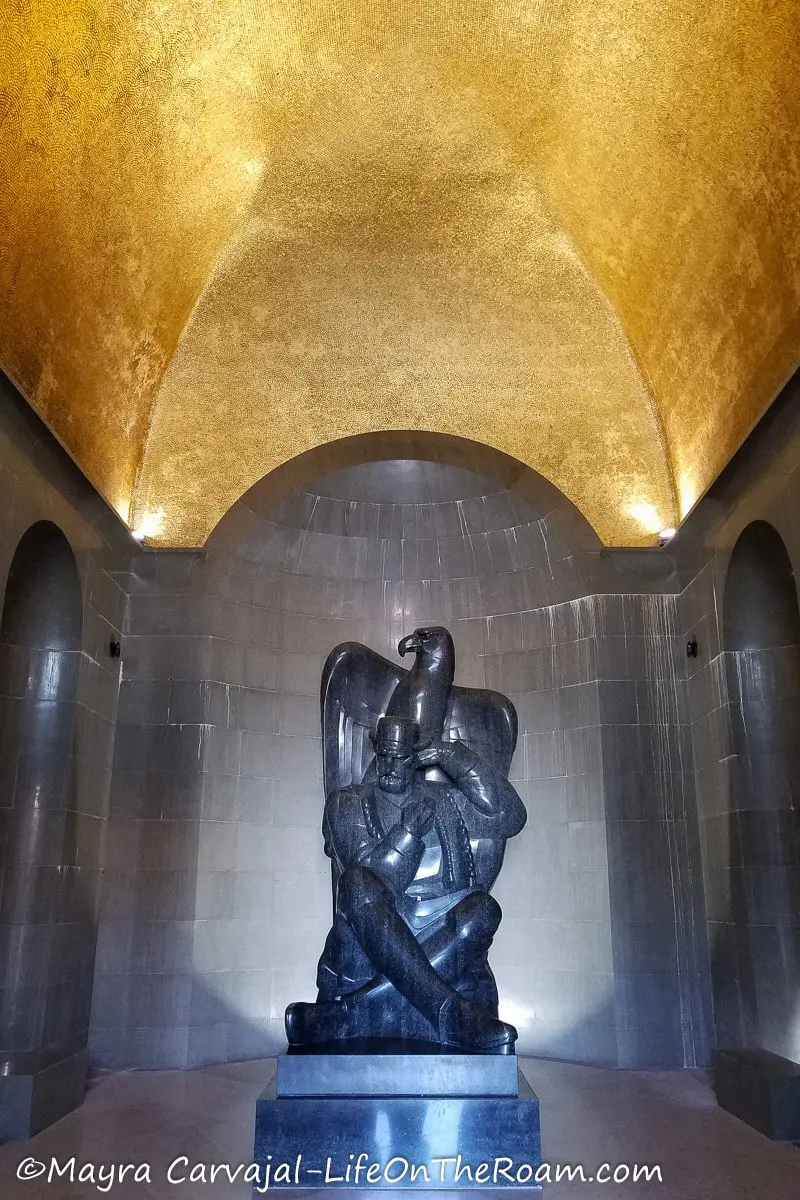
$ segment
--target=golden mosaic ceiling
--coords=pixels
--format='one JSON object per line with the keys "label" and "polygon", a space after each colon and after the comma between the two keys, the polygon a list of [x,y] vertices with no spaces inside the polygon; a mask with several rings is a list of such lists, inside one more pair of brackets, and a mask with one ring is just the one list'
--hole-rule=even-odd
{"label": "golden mosaic ceiling", "polygon": [[0,25],[0,362],[110,502],[158,545],[198,545],[250,484],[295,454],[332,439],[379,429],[421,429],[469,436],[518,457],[565,491],[608,544],[642,544],[686,514],[744,438],[796,362],[800,323],[800,0],[650,0],[461,0],[147,0],[4,0]]}

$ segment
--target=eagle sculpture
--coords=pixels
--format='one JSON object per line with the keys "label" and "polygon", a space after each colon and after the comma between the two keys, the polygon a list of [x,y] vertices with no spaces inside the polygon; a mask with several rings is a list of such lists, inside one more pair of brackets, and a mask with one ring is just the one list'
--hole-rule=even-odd
{"label": "eagle sculpture", "polygon": [[442,626],[419,627],[397,645],[400,656],[415,652],[415,664],[408,671],[358,642],[341,643],[330,653],[323,668],[321,694],[324,787],[326,796],[345,785],[362,781],[374,756],[370,738],[381,715],[406,716],[418,721],[422,746],[435,738],[464,741],[507,776],[517,743],[518,725],[515,707],[507,697],[492,690],[452,686],[455,673],[455,649],[451,633]]}
{"label": "eagle sculpture", "polygon": [[414,665],[403,676],[394,689],[386,711],[386,716],[405,716],[417,721],[420,731],[420,743],[424,746],[442,737],[455,670],[455,652],[453,640],[448,630],[441,627],[419,628],[399,642],[398,652],[402,658],[412,650],[416,655]]}

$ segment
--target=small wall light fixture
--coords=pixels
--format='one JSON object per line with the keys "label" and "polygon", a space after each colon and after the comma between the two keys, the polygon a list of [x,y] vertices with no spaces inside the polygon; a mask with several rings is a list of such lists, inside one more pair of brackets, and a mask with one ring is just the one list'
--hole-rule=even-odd
{"label": "small wall light fixture", "polygon": [[121,643],[117,640],[111,640],[109,644],[109,653],[111,658],[121,658]]}
{"label": "small wall light fixture", "polygon": [[686,649],[687,657],[692,658],[697,658],[698,654],[698,644],[696,636],[692,636],[687,642]]}
{"label": "small wall light fixture", "polygon": [[677,531],[676,528],[669,527],[661,530],[659,534],[659,545],[662,547],[666,545],[675,535]]}

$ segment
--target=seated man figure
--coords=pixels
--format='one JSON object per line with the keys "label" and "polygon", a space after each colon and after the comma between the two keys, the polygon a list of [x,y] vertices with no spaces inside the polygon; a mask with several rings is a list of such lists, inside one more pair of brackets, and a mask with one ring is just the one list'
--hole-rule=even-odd
{"label": "seated man figure", "polygon": [[[374,738],[376,761],[363,782],[332,793],[326,801],[323,822],[326,853],[333,859],[336,884],[335,916],[318,966],[318,1002],[291,1004],[285,1013],[288,1041],[301,1044],[364,1036],[412,1037],[483,1051],[510,1052],[517,1031],[497,1018],[497,991],[486,957],[502,911],[489,893],[502,863],[506,839],[521,831],[526,819],[525,807],[510,782],[462,742],[435,742],[420,750],[418,723],[404,717],[382,717]],[[439,766],[448,782],[426,780],[425,768]]]}

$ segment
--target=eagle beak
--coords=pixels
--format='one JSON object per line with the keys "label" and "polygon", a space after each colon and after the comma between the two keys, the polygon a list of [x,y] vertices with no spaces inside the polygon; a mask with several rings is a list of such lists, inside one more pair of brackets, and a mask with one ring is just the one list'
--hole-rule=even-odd
{"label": "eagle beak", "polygon": [[415,633],[404,637],[398,644],[398,652],[401,657],[410,651],[418,651],[423,648],[421,640],[418,635]]}

